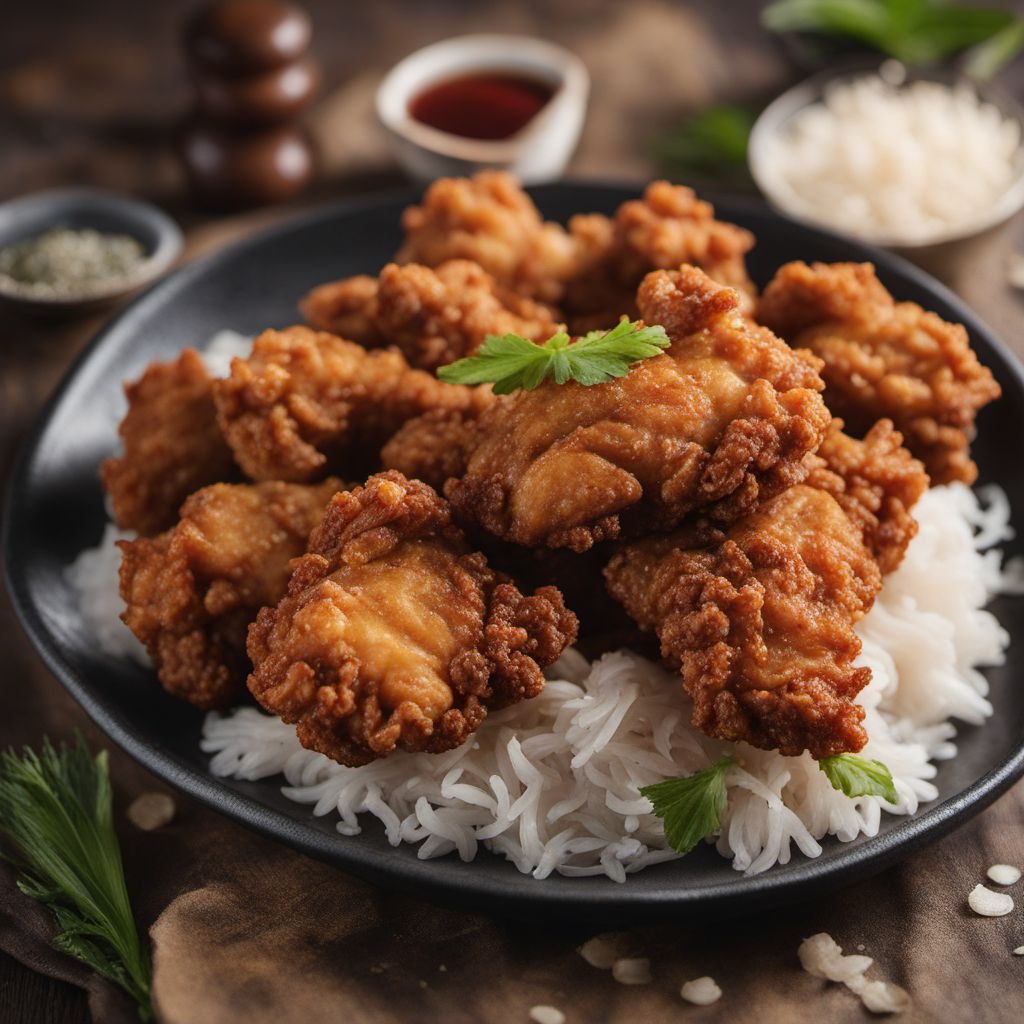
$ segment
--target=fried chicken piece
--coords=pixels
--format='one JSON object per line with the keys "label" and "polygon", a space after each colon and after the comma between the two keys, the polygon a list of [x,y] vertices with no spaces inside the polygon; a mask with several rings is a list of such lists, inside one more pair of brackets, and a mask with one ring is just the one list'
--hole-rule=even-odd
{"label": "fried chicken piece", "polygon": [[386,343],[377,326],[377,311],[378,279],[368,275],[359,275],[325,283],[311,290],[300,302],[299,308],[307,325],[314,330],[327,332],[368,347],[380,347]]}
{"label": "fried chicken piece", "polygon": [[853,628],[869,609],[881,587],[881,572],[857,529],[831,493],[802,483],[789,489],[724,533],[696,525],[667,536],[650,537],[627,546],[614,557],[606,571],[607,586],[642,628],[657,632],[665,660],[681,669],[684,689],[693,700],[692,724],[712,737],[797,755],[807,748],[816,759],[862,748],[867,738],[861,724],[865,712],[852,701],[870,679],[870,669],[853,666],[862,646]]}
{"label": "fried chicken piece", "polygon": [[274,603],[283,595],[288,578],[290,560],[304,553],[310,530],[318,523],[330,496],[341,487],[341,482],[333,478],[313,487],[274,482],[251,485],[214,484],[191,495],[184,504],[177,525],[156,537],[118,542],[123,554],[119,586],[127,607],[121,618],[148,650],[164,689],[203,709],[228,708],[245,694],[245,680],[250,667],[246,654],[246,629],[262,605]]}
{"label": "fried chicken piece", "polygon": [[863,539],[884,574],[894,571],[903,559],[908,545],[917,532],[917,523],[910,511],[928,486],[929,480],[923,466],[902,444],[902,437],[889,420],[879,420],[861,441],[843,433],[843,421],[836,419],[832,423],[817,453],[818,462],[808,476],[806,483],[831,493],[860,531]]}
{"label": "fried chicken piece", "polygon": [[[308,296],[302,307],[310,326],[330,331],[367,346],[390,344],[398,347],[412,366],[430,371],[476,352],[487,335],[513,333],[538,341],[548,339],[560,326],[551,310],[530,299],[498,287],[492,277],[477,264],[467,260],[450,260],[433,269],[417,264],[389,264],[382,271],[371,294],[362,277],[321,286]],[[363,312],[358,312],[354,306],[357,293],[365,293]]]}
{"label": "fried chicken piece", "polygon": [[411,479],[421,480],[440,491],[449,479],[462,476],[466,472],[472,452],[477,442],[476,424],[480,413],[496,399],[491,393],[491,402],[485,405],[482,401],[478,410],[433,410],[405,423],[381,449],[381,464],[387,469],[394,469]]}
{"label": "fried chicken piece", "polygon": [[616,324],[621,314],[636,315],[636,291],[645,274],[656,269],[675,269],[684,263],[699,267],[716,282],[737,289],[745,312],[752,305],[755,290],[746,270],[745,253],[754,245],[754,236],[746,229],[715,219],[713,206],[697,197],[691,188],[657,180],[648,186],[642,199],[624,202],[611,220],[599,214],[580,215],[570,220],[570,233],[576,245],[576,266],[563,301],[575,334]]}
{"label": "fried chicken piece", "polygon": [[978,471],[968,452],[977,411],[1001,393],[990,371],[978,362],[963,325],[949,323],[911,302],[896,302],[878,279],[871,264],[793,262],[782,267],[760,297],[755,317],[796,346],[808,348],[823,360],[827,405],[859,435],[883,416],[892,420],[912,452],[924,462],[933,483],[974,482]]}
{"label": "fried chicken piece", "polygon": [[420,206],[406,208],[401,222],[406,236],[396,258],[398,263],[419,263],[433,268],[451,259],[474,260],[503,287],[543,302],[557,303],[574,268],[574,244],[560,224],[543,221],[538,210],[511,173],[486,169],[469,178],[440,178],[429,187]]}
{"label": "fried chicken piece", "polygon": [[818,393],[822,386],[812,360],[794,352],[765,329],[752,325],[739,314],[737,292],[714,284],[700,269],[687,267],[675,272],[658,271],[647,276],[640,289],[639,308],[646,323],[664,325],[673,344],[665,354],[636,363],[627,376],[591,387],[547,381],[533,391],[522,391],[498,400],[478,418],[466,473],[444,488],[459,516],[502,538],[527,546],[568,547],[579,552],[602,540],[675,526],[686,514],[698,509],[716,521],[729,523],[806,475],[805,457],[818,446],[831,419]]}
{"label": "fried chicken piece", "polygon": [[292,327],[282,331],[269,330],[258,336],[248,359],[233,359],[230,377],[215,382],[214,393],[220,427],[240,466],[255,480],[311,481],[336,468],[352,475],[355,469],[373,465],[380,447],[404,422],[431,409],[471,409],[484,399],[474,389],[442,383],[426,372],[412,369],[398,351],[369,351],[354,343],[304,327]]}
{"label": "fried chicken piece", "polygon": [[248,686],[261,705],[297,727],[299,742],[346,765],[361,765],[395,750],[440,752],[462,744],[492,710],[535,696],[544,686],[542,672],[576,636],[576,621],[555,588],[543,587],[529,598],[489,568],[482,554],[471,552],[461,532],[451,523],[449,507],[432,489],[392,471],[371,477],[364,486],[334,496],[322,523],[310,537],[310,551],[297,563],[284,598],[273,608],[263,608],[250,631],[248,648],[254,667]]}
{"label": "fried chicken piece", "polygon": [[212,380],[199,353],[189,347],[174,362],[150,364],[139,380],[124,385],[129,409],[118,429],[124,444],[124,455],[105,459],[100,468],[101,481],[111,499],[117,524],[123,529],[150,536],[173,525],[182,502],[197,488],[231,477],[236,472],[229,448],[218,430],[212,392]]}

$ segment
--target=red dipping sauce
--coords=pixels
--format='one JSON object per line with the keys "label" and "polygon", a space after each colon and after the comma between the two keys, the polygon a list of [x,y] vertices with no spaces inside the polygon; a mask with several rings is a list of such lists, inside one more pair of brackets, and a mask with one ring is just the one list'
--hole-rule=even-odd
{"label": "red dipping sauce", "polygon": [[507,139],[522,129],[551,99],[555,90],[551,85],[536,79],[512,73],[481,72],[448,79],[429,86],[414,97],[409,104],[409,113],[416,120],[428,126],[447,133],[473,139],[488,140]]}

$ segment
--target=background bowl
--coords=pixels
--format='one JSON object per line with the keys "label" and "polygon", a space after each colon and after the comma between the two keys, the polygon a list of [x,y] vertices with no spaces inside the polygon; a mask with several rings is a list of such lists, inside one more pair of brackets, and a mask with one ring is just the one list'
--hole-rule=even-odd
{"label": "background bowl", "polygon": [[846,62],[844,66],[815,75],[783,93],[762,112],[753,126],[748,145],[748,164],[755,183],[772,205],[795,220],[836,231],[844,230],[824,219],[813,217],[795,203],[789,190],[778,179],[771,166],[769,151],[797,114],[815,104],[822,102],[829,87],[877,74],[889,64],[904,76],[894,81],[900,89],[922,80],[951,86],[964,81],[985,101],[994,105],[1005,117],[1017,123],[1021,140],[1014,158],[1013,178],[1005,191],[991,207],[966,224],[935,233],[925,238],[911,240],[866,230],[856,234],[861,241],[896,250],[916,259],[918,253],[978,236],[1003,223],[1024,206],[1024,108],[1010,95],[992,83],[980,82],[953,71],[907,69],[895,62],[880,62],[876,60]]}
{"label": "background bowl", "polygon": [[0,289],[0,302],[29,315],[72,316],[98,311],[150,283],[171,267],[181,251],[183,243],[181,231],[171,219],[150,203],[98,189],[75,188],[43,191],[0,204],[0,248],[56,227],[78,229],[91,228],[102,232],[125,234],[135,238],[143,247],[145,258],[130,278],[104,291],[93,291],[84,296],[38,297],[17,294]]}
{"label": "background bowl", "polygon": [[[380,85],[376,99],[377,114],[388,134],[396,158],[413,178],[426,182],[445,175],[470,175],[486,167],[512,171],[525,183],[540,183],[560,177],[577,145],[584,118],[590,80],[584,64],[569,51],[553,43],[531,37],[483,33],[453,38],[419,49],[395,66]],[[409,101],[432,84],[473,72],[515,72],[543,81],[555,90],[550,100],[522,130],[505,140],[475,140],[444,132],[417,121],[409,114]]]}

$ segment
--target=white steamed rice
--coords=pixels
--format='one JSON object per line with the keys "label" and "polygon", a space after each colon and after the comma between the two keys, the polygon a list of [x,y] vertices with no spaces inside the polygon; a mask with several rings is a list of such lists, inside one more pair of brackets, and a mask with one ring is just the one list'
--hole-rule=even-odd
{"label": "white steamed rice", "polygon": [[[981,667],[1002,664],[1009,638],[985,605],[1000,589],[1020,589],[1020,566],[1004,574],[995,545],[1012,537],[1007,498],[998,487],[982,488],[979,497],[962,484],[930,489],[915,510],[921,527],[900,569],[888,577],[877,603],[857,628],[873,678],[861,695],[869,741],[863,753],[888,764],[899,796],[895,805],[877,797],[849,798],[833,789],[808,753],[795,757],[711,740],[692,727],[679,677],[625,649],[610,653],[592,664],[571,649],[548,671],[549,682],[540,697],[493,714],[467,743],[441,755],[399,753],[360,768],[346,768],[299,745],[293,728],[250,707],[205,719],[202,743],[214,775],[250,781],[284,774],[283,794],[319,815],[335,815],[341,835],[357,834],[366,814],[381,821],[390,844],[413,843],[422,859],[454,853],[468,862],[483,844],[531,875],[604,875],[617,881],[651,864],[676,858],[639,787],[703,769],[730,750],[740,762],[727,775],[728,802],[716,848],[740,871],[752,875],[789,860],[794,846],[807,857],[819,856],[826,834],[845,842],[878,831],[882,811],[907,816],[937,796],[934,761],[956,756],[954,718],[979,726],[992,712]],[[118,618],[116,530],[111,525],[98,548],[83,553],[67,573],[100,646],[114,655],[146,656]],[[218,335],[220,373],[230,355],[244,353],[245,338]]]}

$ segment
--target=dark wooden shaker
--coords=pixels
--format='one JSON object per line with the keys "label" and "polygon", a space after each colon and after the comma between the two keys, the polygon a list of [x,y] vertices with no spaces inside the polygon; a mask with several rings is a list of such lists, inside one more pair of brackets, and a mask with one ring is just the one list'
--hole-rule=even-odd
{"label": "dark wooden shaker", "polygon": [[179,130],[178,150],[192,190],[202,202],[219,207],[246,207],[282,201],[298,193],[309,181],[314,171],[314,149],[298,118],[313,97],[318,85],[318,68],[307,52],[312,32],[310,18],[300,6],[283,0],[215,0],[200,7],[185,27],[184,47],[195,91],[194,108]]}

